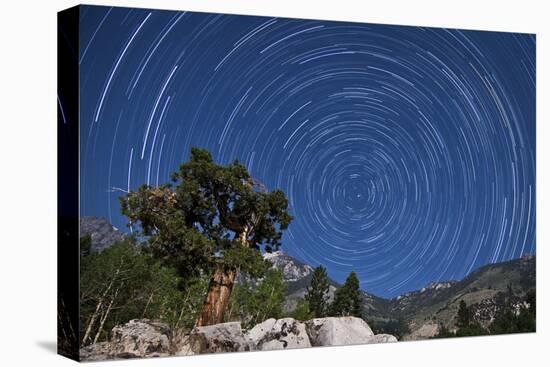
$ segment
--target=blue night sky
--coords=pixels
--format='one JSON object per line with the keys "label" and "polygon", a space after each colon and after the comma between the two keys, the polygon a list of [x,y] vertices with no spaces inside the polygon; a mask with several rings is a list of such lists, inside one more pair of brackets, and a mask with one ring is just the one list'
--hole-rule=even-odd
{"label": "blue night sky", "polygon": [[[535,35],[520,34],[182,12],[82,6],[80,24],[81,214],[105,217],[119,229],[128,230],[117,201],[122,192],[146,184],[155,185],[168,182],[170,173],[187,159],[191,145],[209,149],[217,162],[225,163],[237,158],[270,189],[281,188],[287,195],[295,219],[284,236],[282,250],[311,265],[323,264],[331,277],[341,283],[352,269],[357,272],[364,290],[385,297],[393,297],[437,280],[460,279],[479,266],[535,253]],[[59,105],[63,108],[63,95],[59,95]]]}

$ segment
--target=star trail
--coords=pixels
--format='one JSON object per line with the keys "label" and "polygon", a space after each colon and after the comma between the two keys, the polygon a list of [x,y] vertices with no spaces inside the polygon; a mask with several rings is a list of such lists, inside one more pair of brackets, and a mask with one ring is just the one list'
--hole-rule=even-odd
{"label": "star trail", "polygon": [[[186,160],[192,145],[209,149],[218,162],[226,163],[236,158],[270,189],[280,188],[287,194],[294,220],[284,235],[282,251],[314,266],[323,263],[332,279],[342,282],[351,270],[357,271],[363,290],[389,298],[439,280],[460,279],[479,266],[535,253],[535,35],[461,30],[137,9],[81,6],[80,23],[81,214],[106,217],[115,226],[128,231],[118,203],[118,196],[143,184],[158,185],[168,181],[170,173]],[[57,98],[62,110],[63,95]]]}

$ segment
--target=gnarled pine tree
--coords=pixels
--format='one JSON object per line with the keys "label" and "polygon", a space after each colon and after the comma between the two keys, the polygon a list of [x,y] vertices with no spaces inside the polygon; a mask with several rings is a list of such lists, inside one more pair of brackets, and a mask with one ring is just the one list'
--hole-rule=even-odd
{"label": "gnarled pine tree", "polygon": [[148,238],[149,250],[158,258],[177,269],[182,279],[189,279],[202,274],[211,274],[209,288],[196,325],[201,326],[223,322],[237,272],[243,271],[255,277],[261,276],[268,268],[259,251],[262,247],[269,252],[279,248],[283,230],[287,228],[292,219],[285,194],[279,190],[267,191],[263,186],[251,178],[245,167],[236,161],[224,166],[215,163],[207,150],[192,148],[189,161],[181,165],[178,171],[172,174],[172,183],[157,187],[143,186],[121,198],[122,213],[129,217],[130,224],[138,229],[140,234]]}

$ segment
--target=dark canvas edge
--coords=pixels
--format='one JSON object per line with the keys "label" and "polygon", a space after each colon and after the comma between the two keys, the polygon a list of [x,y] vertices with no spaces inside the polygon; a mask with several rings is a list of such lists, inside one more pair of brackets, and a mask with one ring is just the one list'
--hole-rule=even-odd
{"label": "dark canvas edge", "polygon": [[78,361],[79,357],[79,203],[79,66],[78,62],[79,48],[79,19],[80,7],[76,6],[62,11],[57,14],[57,136],[57,162],[58,166],[57,177],[58,232],[57,261],[57,353],[68,358]]}

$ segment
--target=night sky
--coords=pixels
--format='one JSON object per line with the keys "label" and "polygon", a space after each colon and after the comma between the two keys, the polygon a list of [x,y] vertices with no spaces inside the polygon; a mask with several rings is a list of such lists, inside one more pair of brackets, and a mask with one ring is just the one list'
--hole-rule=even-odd
{"label": "night sky", "polygon": [[[438,280],[460,279],[477,267],[535,253],[535,35],[197,13],[82,6],[80,35],[81,215],[103,216],[119,229],[126,230],[126,220],[120,213],[118,196],[143,184],[158,185],[168,181],[170,173],[186,160],[192,145],[209,149],[217,162],[226,163],[236,158],[270,189],[280,188],[287,194],[294,220],[284,235],[282,250],[311,265],[323,264],[332,278],[342,282],[350,271],[357,271],[363,290],[390,298]],[[62,110],[64,95],[59,95],[59,104]]]}

